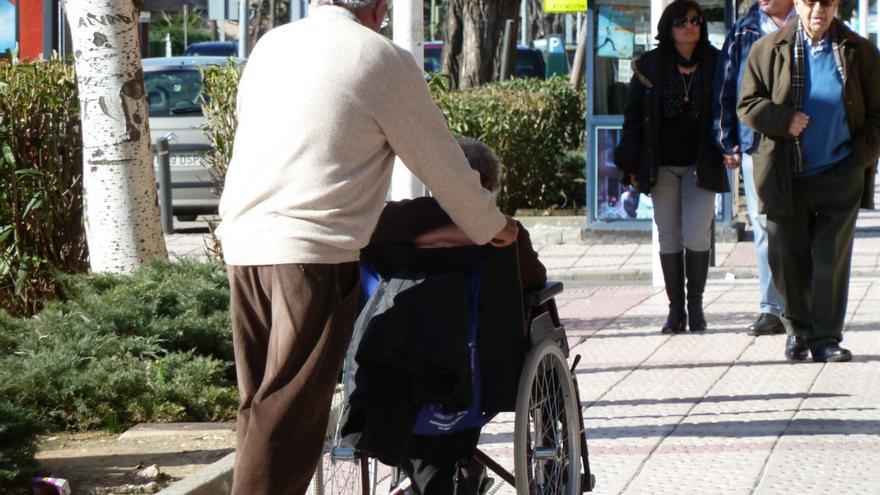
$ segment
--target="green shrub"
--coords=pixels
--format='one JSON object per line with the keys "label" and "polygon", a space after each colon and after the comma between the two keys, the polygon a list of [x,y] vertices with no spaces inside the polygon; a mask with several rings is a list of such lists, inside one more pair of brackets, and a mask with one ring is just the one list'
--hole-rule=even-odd
{"label": "green shrub", "polygon": [[74,429],[103,428],[117,430],[142,421],[210,421],[234,418],[237,395],[235,388],[230,323],[228,313],[229,291],[224,266],[188,260],[179,262],[154,261],[130,276],[110,275],[76,275],[62,279],[65,301],[49,301],[40,313],[26,320],[0,316],[0,335],[16,335],[16,341],[0,339],[0,378],[0,394],[56,427]]}
{"label": "green shrub", "polygon": [[21,62],[14,58],[4,63],[0,62],[0,308],[15,314],[32,314],[38,310],[42,300],[53,295],[57,289],[54,271],[83,272],[87,267],[87,250],[82,216],[83,212],[81,156],[82,151],[78,96],[73,68],[56,59],[45,61]]}
{"label": "green shrub", "polygon": [[[150,44],[161,47],[159,53],[150,52],[150,56],[165,56],[165,47],[164,43],[166,34],[170,34],[172,45],[172,54],[178,56],[182,54],[185,49],[183,33],[184,17],[182,12],[176,13],[173,17],[164,12],[150,24],[149,39]],[[204,41],[209,41],[213,39],[210,31],[201,27],[202,22],[202,15],[200,11],[194,10],[189,13],[188,19],[187,42],[192,43]]]}
{"label": "green shrub", "polygon": [[[499,203],[504,211],[512,214],[519,208],[550,209],[583,207],[585,202],[583,152],[576,159],[574,150],[582,149],[584,137],[584,92],[572,89],[565,77],[555,77],[548,80],[516,79],[459,91],[449,91],[448,75],[432,74],[428,84],[453,133],[481,140],[493,148],[506,167]],[[237,85],[241,75],[241,66],[207,68],[204,73],[204,92],[206,99],[203,108],[208,120],[205,131],[214,147],[209,157],[218,191],[220,190],[231,155],[236,125],[235,104]],[[220,250],[215,242],[214,251]]]}
{"label": "green shrub", "polygon": [[494,149],[505,166],[502,190],[498,202],[505,213],[514,214],[518,208],[548,208],[565,207],[569,201],[568,195],[559,187],[570,189],[568,184],[559,185],[569,174],[566,151],[580,147],[583,136],[583,103],[578,93],[568,87],[564,79],[554,78],[547,81],[519,79],[452,92],[435,91],[435,97],[454,134],[479,139]]}
{"label": "green shrub", "polygon": [[202,70],[203,90],[204,100],[202,106],[206,121],[204,131],[212,145],[211,151],[205,156],[212,171],[215,193],[219,196],[222,192],[223,183],[228,166],[231,159],[235,133],[237,125],[236,103],[237,87],[243,71],[243,64],[236,62],[223,66],[210,66]]}
{"label": "green shrub", "polygon": [[27,480],[36,470],[37,464],[33,457],[37,451],[37,436],[42,430],[42,424],[29,411],[13,405],[5,400],[0,400],[0,493]]}

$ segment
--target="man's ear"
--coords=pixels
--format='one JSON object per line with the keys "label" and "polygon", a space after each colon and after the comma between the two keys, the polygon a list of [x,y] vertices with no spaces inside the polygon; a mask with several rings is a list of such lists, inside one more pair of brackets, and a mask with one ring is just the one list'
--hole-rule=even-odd
{"label": "man's ear", "polygon": [[377,30],[380,29],[385,19],[385,16],[387,12],[388,0],[379,0],[370,12],[371,20],[377,28]]}

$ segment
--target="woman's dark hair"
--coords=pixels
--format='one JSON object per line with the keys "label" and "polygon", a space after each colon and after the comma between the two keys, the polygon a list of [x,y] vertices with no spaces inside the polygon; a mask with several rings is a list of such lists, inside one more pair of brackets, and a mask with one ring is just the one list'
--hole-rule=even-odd
{"label": "woman's dark hair", "polygon": [[700,27],[700,40],[697,47],[708,43],[708,29],[703,8],[694,0],[675,0],[665,8],[659,20],[657,29],[658,33],[655,38],[658,42],[658,46],[664,50],[674,49],[674,41],[672,36],[673,22],[686,16],[690,10],[694,10],[703,21]]}

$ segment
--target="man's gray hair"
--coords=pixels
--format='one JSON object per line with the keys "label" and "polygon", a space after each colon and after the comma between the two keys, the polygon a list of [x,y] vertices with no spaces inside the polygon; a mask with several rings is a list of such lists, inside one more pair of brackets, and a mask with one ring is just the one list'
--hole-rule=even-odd
{"label": "man's gray hair", "polygon": [[317,5],[333,5],[345,8],[351,11],[356,11],[375,7],[381,0],[317,0]]}
{"label": "man's gray hair", "polygon": [[502,167],[500,161],[494,151],[487,145],[477,140],[469,138],[459,138],[458,142],[462,149],[472,169],[476,170],[480,174],[481,185],[486,189],[493,192],[500,189],[501,171]]}

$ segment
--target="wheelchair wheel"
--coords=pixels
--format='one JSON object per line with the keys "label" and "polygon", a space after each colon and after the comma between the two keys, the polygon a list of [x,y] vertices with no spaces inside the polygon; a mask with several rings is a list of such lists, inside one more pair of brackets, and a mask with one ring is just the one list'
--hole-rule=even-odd
{"label": "wheelchair wheel", "polygon": [[514,461],[517,495],[549,494],[580,495],[581,472],[579,415],[580,407],[565,357],[557,344],[551,341],[545,341],[538,344],[528,355],[520,378],[515,419],[514,446]]}
{"label": "wheelchair wheel", "polygon": [[343,443],[340,432],[343,419],[346,413],[346,400],[344,391],[342,387],[338,387],[333,399],[333,405],[330,424],[328,426],[328,436],[321,462],[317,467],[308,494],[313,495],[372,495],[376,493],[378,466],[377,461]]}
{"label": "wheelchair wheel", "polygon": [[372,495],[376,492],[375,487],[377,467],[377,461],[351,449],[335,448],[329,453],[324,455],[313,479],[311,494],[316,495]]}

